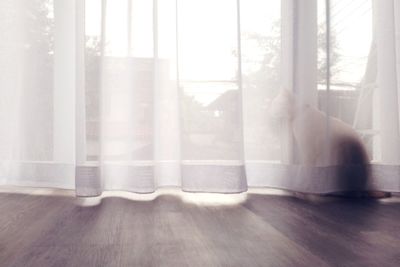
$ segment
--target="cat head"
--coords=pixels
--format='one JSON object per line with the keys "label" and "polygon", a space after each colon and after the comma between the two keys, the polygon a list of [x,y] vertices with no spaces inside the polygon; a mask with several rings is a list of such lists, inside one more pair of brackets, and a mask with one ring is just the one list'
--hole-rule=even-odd
{"label": "cat head", "polygon": [[280,92],[271,102],[271,103],[268,109],[268,115],[271,119],[276,120],[292,120],[294,111],[295,99],[293,92],[290,91],[286,89],[284,89],[280,91]]}

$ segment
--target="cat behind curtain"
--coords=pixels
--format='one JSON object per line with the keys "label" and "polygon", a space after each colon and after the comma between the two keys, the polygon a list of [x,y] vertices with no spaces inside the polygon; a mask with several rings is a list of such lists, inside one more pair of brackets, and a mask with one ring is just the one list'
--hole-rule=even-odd
{"label": "cat behind curtain", "polygon": [[282,90],[278,96],[273,99],[269,108],[269,115],[272,120],[276,122],[284,122],[292,132],[298,151],[298,155],[297,160],[299,164],[318,167],[327,166],[336,166],[353,165],[353,167],[346,168],[338,167],[337,172],[338,182],[342,183],[342,188],[347,188],[350,193],[337,194],[343,196],[365,196],[378,198],[385,197],[389,197],[390,193],[375,191],[367,191],[365,190],[369,173],[368,168],[370,161],[364,145],[359,134],[349,125],[337,118],[329,117],[329,129],[327,125],[328,116],[316,108],[298,101],[293,93],[287,90]]}
{"label": "cat behind curtain", "polygon": [[326,166],[350,164],[369,164],[369,159],[366,150],[360,136],[352,127],[340,120],[329,116],[329,133],[327,126],[327,115],[315,108],[307,104],[299,103],[291,91],[283,90],[272,102],[269,109],[269,114],[272,119],[276,121],[285,121],[288,125],[293,134],[299,152],[298,159],[300,164],[311,166]]}

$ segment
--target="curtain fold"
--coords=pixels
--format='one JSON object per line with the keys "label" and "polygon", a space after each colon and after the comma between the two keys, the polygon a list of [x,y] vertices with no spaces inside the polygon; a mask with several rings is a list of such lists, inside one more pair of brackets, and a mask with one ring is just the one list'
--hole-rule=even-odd
{"label": "curtain fold", "polygon": [[378,90],[379,106],[380,110],[379,114],[379,118],[381,134],[381,160],[386,163],[391,164],[398,164],[400,159],[399,104],[398,82],[399,76],[398,77],[399,55],[399,22],[400,10],[397,1],[374,1],[375,34],[377,50],[377,74],[376,81]]}
{"label": "curtain fold", "polygon": [[0,5],[0,27],[7,38],[0,42],[0,65],[2,72],[0,79],[0,181],[5,184],[74,188],[79,196],[95,196],[106,190],[123,190],[148,194],[163,186],[178,187],[185,191],[234,193],[246,191],[249,186],[272,187],[311,193],[379,190],[400,192],[399,66],[399,26],[400,6],[396,1],[358,0],[347,3],[337,0],[212,1],[178,0],[101,0],[70,1],[64,0],[4,0]]}

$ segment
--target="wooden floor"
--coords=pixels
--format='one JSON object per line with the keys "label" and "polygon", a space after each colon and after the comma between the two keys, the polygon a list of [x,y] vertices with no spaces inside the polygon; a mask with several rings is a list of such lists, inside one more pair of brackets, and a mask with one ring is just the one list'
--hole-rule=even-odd
{"label": "wooden floor", "polygon": [[228,205],[233,195],[223,196],[221,204],[190,201],[192,194],[185,194],[187,199],[179,194],[161,194],[147,200],[129,199],[113,195],[99,199],[76,199],[71,192],[60,192],[56,195],[38,195],[36,191],[19,193],[0,192],[0,266],[85,266],[269,266],[400,266],[400,199],[393,198],[382,201],[345,199],[303,200],[288,196],[248,193],[239,197],[246,198],[242,203]]}

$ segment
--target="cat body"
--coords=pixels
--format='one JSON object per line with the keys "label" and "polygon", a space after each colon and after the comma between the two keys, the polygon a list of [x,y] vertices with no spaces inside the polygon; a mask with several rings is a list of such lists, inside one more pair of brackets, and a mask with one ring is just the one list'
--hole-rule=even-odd
{"label": "cat body", "polygon": [[[384,198],[392,196],[387,192],[368,190],[367,187],[369,173],[368,168],[370,161],[360,135],[349,125],[342,121],[336,118],[330,117],[316,108],[310,105],[302,103],[296,99],[293,93],[287,90],[282,90],[280,94],[273,100],[269,108],[269,115],[274,120],[287,125],[292,133],[298,150],[298,162],[303,165],[320,167],[321,166],[342,166],[337,168],[336,176],[338,177],[338,183],[342,183],[342,188],[347,188],[342,192],[338,192],[330,195],[345,197],[361,197]],[[295,196],[308,199],[309,194],[294,192]],[[359,165],[348,168],[343,167],[343,165]]]}
{"label": "cat body", "polygon": [[315,166],[322,166],[352,164],[359,164],[370,163],[364,146],[360,136],[351,126],[336,118],[329,117],[324,113],[314,107],[298,102],[292,93],[284,89],[272,102],[270,108],[270,114],[274,119],[284,121],[292,132],[296,144],[299,152],[299,156],[298,160],[300,164]]}

